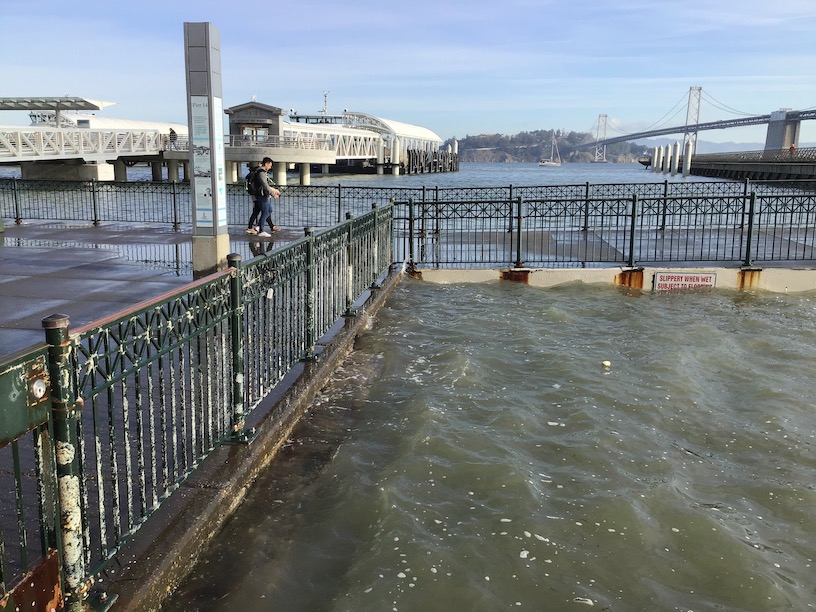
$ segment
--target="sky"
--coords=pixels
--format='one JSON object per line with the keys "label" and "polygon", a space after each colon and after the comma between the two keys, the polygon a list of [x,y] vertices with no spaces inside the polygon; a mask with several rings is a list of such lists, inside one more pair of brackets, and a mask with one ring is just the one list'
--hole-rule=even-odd
{"label": "sky", "polygon": [[[683,0],[672,2],[637,0],[414,0],[410,2],[376,2],[325,0],[232,3],[210,0],[75,1],[68,3],[42,3],[29,0],[1,0],[0,5],[0,97],[75,96],[117,102],[98,114],[107,117],[187,123],[183,23],[208,21],[220,30],[224,108],[252,100],[305,114],[322,110],[326,91],[328,112],[356,111],[429,128],[443,138],[554,129],[596,134],[600,114],[607,115],[607,137],[684,124],[690,87],[702,87],[701,122],[767,113],[783,108],[816,109],[816,0]],[[765,126],[703,132],[698,138],[715,142],[764,142]],[[0,125],[29,125],[26,113],[2,111]],[[816,121],[804,121],[799,142],[816,142]]]}

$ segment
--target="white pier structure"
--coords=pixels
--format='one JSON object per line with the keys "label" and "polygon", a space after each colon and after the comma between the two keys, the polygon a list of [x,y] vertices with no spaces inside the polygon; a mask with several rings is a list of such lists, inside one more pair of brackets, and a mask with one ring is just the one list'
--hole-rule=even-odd
{"label": "white pier structure", "polygon": [[[0,164],[20,164],[24,178],[92,179],[126,181],[126,167],[141,162],[152,164],[154,180],[162,180],[162,166],[166,166],[168,180],[179,180],[179,169],[186,171],[190,153],[186,125],[107,118],[81,112],[100,110],[111,103],[81,98],[0,98],[0,110],[28,111],[34,125],[27,127],[0,127]],[[273,158],[275,179],[278,184],[286,184],[286,170],[299,168],[300,184],[309,184],[312,165],[319,165],[322,171],[354,169],[398,174],[409,153],[436,155],[443,141],[437,134],[425,128],[361,113],[345,112],[341,115],[298,115],[293,112],[285,119],[281,109],[253,101],[224,111],[230,117],[230,133],[225,139],[225,157],[228,182],[239,182],[244,174],[243,164],[256,164],[264,157]]]}

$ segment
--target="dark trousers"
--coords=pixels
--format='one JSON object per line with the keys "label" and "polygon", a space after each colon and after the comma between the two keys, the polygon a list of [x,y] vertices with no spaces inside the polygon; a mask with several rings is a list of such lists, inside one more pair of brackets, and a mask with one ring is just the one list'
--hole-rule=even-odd
{"label": "dark trousers", "polygon": [[259,200],[255,197],[252,198],[253,204],[253,210],[251,215],[249,219],[247,227],[250,228],[254,227],[260,216],[261,212],[261,206],[258,201]]}

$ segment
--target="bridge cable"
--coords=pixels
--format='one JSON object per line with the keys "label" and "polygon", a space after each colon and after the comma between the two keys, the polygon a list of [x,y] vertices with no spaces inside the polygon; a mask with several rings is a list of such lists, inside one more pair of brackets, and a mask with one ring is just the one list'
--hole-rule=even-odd
{"label": "bridge cable", "polygon": [[717,100],[708,94],[703,90],[702,94],[704,99],[711,104],[717,108],[724,111],[729,112],[736,115],[747,116],[756,116],[762,113],[751,113],[743,111],[738,110],[728,106],[721,102]]}

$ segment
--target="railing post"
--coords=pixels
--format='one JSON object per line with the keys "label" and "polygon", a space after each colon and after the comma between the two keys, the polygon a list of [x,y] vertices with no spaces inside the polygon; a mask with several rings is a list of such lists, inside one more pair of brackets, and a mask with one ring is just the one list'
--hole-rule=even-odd
{"label": "railing post", "polygon": [[310,227],[305,227],[304,232],[307,239],[306,246],[306,287],[305,314],[306,317],[305,328],[306,335],[305,340],[305,349],[303,357],[303,361],[315,361],[316,357],[315,353],[316,333],[315,285],[316,285],[314,242],[314,229]]}
{"label": "railing post", "polygon": [[16,177],[12,179],[12,189],[15,212],[15,224],[19,225],[22,224],[21,206],[20,205],[19,198],[18,185]]}
{"label": "railing post", "polygon": [[42,319],[48,350],[48,366],[51,385],[52,416],[54,429],[56,465],[60,514],[61,558],[67,610],[72,610],[87,598],[90,582],[86,581],[81,494],[82,467],[79,440],[79,431],[81,400],[76,398],[71,360],[71,348],[68,331],[69,319],[67,315],[54,314]]}
{"label": "railing post", "polygon": [[628,266],[631,268],[635,266],[635,247],[638,207],[638,195],[634,194],[632,197],[632,209],[630,225],[630,240],[629,249]]}
{"label": "railing post", "polygon": [[584,209],[584,221],[582,229],[583,232],[588,232],[589,228],[589,218],[590,196],[590,183],[587,181],[585,184]]}
{"label": "railing post", "polygon": [[408,263],[409,269],[413,272],[415,268],[414,253],[414,203],[413,198],[409,198],[408,205],[408,211],[409,215],[408,224],[408,240],[409,258]]}
{"label": "railing post", "polygon": [[346,212],[347,232],[346,240],[347,242],[347,281],[346,304],[346,308],[343,316],[348,317],[353,317],[358,314],[352,307],[354,299],[353,293],[354,287],[354,278],[353,241],[353,233],[352,212]]}
{"label": "railing post", "polygon": [[180,228],[179,213],[178,198],[177,185],[177,181],[173,180],[171,189],[172,193],[173,219],[173,227],[174,231],[178,231]]}
{"label": "railing post", "polygon": [[745,257],[743,263],[744,268],[752,266],[752,242],[754,223],[756,192],[752,191],[750,194],[748,216],[748,226],[745,251]]}
{"label": "railing post", "polygon": [[[375,212],[375,218],[371,258],[372,257],[371,283],[369,288],[373,290],[381,288],[380,287],[377,282],[379,267],[379,244],[380,222],[380,215]],[[376,203],[372,203],[372,210],[376,211],[378,207]]]}
{"label": "railing post", "polygon": [[523,199],[520,195],[517,199],[517,220],[516,227],[517,225],[516,244],[516,256],[515,267],[519,268],[523,267],[522,252],[522,233],[523,225],[522,227],[523,211]]}
{"label": "railing post", "polygon": [[750,196],[750,179],[744,179],[743,196],[743,208],[739,227],[742,228],[745,226],[746,208],[746,203],[748,203]]}
{"label": "railing post", "polygon": [[232,378],[232,430],[228,443],[247,444],[250,440],[255,431],[245,432],[245,344],[244,321],[242,259],[240,254],[232,253],[227,256],[228,266],[234,271],[230,279],[230,322],[231,344]]}
{"label": "railing post", "polygon": [[668,180],[664,180],[664,184],[662,206],[662,212],[661,219],[660,230],[665,230],[666,224],[667,215],[668,197]]}
{"label": "railing post", "polygon": [[93,224],[96,228],[100,225],[98,204],[97,181],[96,179],[91,179],[92,200],[93,206]]}
{"label": "railing post", "polygon": [[337,190],[337,210],[336,223],[340,223],[342,219],[342,185],[338,183]]}

